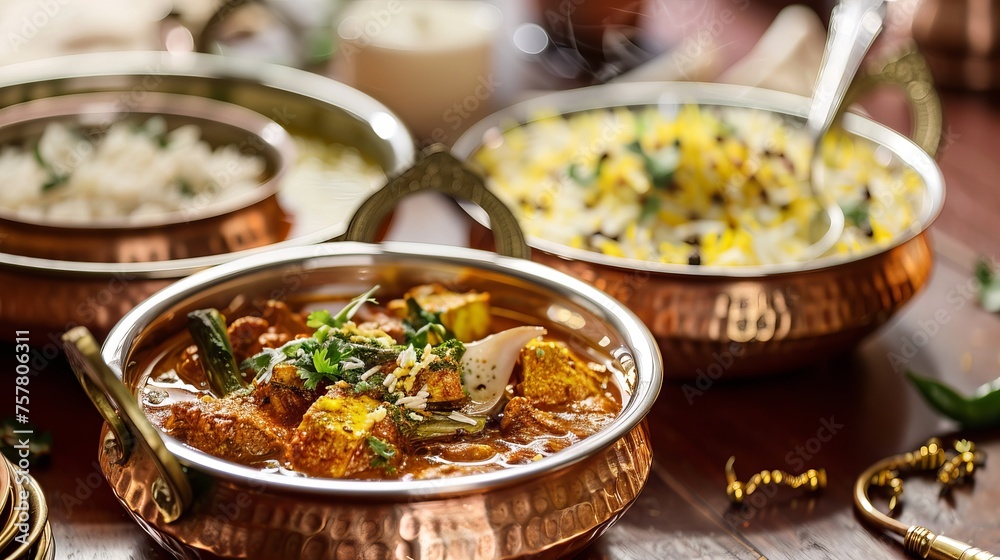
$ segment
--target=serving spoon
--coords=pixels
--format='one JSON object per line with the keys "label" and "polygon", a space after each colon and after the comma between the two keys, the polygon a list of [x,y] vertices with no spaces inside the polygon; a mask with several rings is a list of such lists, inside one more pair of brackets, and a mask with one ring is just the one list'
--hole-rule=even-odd
{"label": "serving spoon", "polygon": [[466,344],[461,363],[463,369],[462,380],[463,385],[472,402],[461,411],[472,416],[490,416],[498,413],[505,403],[506,389],[521,348],[533,339],[546,334],[546,329],[538,326],[520,326],[496,333],[478,341]]}
{"label": "serving spoon", "polygon": [[823,192],[825,166],[822,159],[822,141],[839,114],[846,93],[864,57],[882,28],[885,15],[885,0],[841,0],[832,10],[828,36],[805,126],[813,147],[813,153],[810,163],[810,176],[809,187],[814,197],[825,206],[810,225],[810,239],[815,241],[806,249],[803,260],[808,261],[822,256],[834,246],[844,231],[845,223],[844,212],[832,197]]}

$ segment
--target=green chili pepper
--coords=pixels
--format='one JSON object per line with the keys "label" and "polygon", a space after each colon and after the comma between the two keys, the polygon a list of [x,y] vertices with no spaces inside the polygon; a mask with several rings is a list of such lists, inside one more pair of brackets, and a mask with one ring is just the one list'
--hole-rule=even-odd
{"label": "green chili pepper", "polygon": [[228,333],[225,319],[217,309],[194,310],[188,314],[188,328],[197,347],[201,363],[213,393],[218,397],[223,397],[228,394],[246,387],[246,383],[236,363]]}
{"label": "green chili pepper", "polygon": [[1000,378],[978,388],[971,397],[964,396],[951,387],[937,380],[918,375],[911,371],[907,371],[907,376],[923,397],[928,404],[944,415],[959,422],[966,428],[980,428],[1000,425]]}

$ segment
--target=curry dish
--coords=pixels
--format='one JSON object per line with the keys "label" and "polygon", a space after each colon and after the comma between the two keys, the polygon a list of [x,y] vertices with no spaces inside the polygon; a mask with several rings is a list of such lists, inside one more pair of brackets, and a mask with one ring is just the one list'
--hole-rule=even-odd
{"label": "curry dish", "polygon": [[[537,336],[541,328],[520,327],[529,337],[514,344],[498,342],[504,335],[488,336],[513,323],[490,308],[489,293],[455,292],[438,285],[422,285],[381,307],[371,297],[378,287],[349,302],[324,302],[335,314],[313,303],[300,306],[276,301],[235,303],[222,312],[210,308],[189,313],[189,331],[169,341],[151,365],[141,396],[143,407],[154,424],[184,444],[226,460],[287,475],[355,479],[420,479],[460,476],[509,468],[539,460],[592,435],[614,420],[621,408],[622,397],[610,359],[585,359],[561,340]],[[497,387],[497,405],[482,402],[492,382]]]}

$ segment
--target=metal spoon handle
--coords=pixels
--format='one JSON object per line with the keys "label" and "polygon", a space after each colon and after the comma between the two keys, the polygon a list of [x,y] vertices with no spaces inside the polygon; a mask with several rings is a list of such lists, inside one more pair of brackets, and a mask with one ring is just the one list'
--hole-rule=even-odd
{"label": "metal spoon handle", "polygon": [[885,15],[885,0],[841,0],[832,12],[828,37],[807,121],[807,128],[811,138],[816,141],[824,135],[830,127],[838,111],[845,94],[863,58],[881,29]]}

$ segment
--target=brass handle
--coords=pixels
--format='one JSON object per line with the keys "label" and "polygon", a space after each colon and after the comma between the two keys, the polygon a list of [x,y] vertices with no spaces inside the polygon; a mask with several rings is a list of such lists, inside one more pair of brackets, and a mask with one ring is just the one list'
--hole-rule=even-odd
{"label": "brass handle", "polygon": [[257,0],[230,0],[219,5],[219,6],[206,21],[202,28],[195,35],[194,47],[196,52],[205,53],[210,53],[211,42],[216,29],[223,21],[228,16],[239,8]]}
{"label": "brass handle", "polygon": [[480,177],[449,153],[444,146],[437,144],[424,150],[421,158],[414,166],[388,182],[385,186],[365,200],[352,217],[346,233],[339,239],[349,241],[374,242],[380,225],[397,203],[411,193],[422,191],[436,191],[457,199],[465,199],[478,205],[488,214],[498,253],[511,257],[529,259],[530,249],[514,215],[498,197],[488,190]]}
{"label": "brass handle", "polygon": [[997,556],[991,553],[943,535],[936,535],[924,527],[916,526],[910,526],[904,538],[904,549],[911,554],[921,558],[925,558],[933,560],[999,560]]}
{"label": "brass handle", "polygon": [[915,50],[909,50],[886,63],[880,68],[866,71],[855,80],[847,94],[843,107],[847,107],[865,93],[881,85],[894,85],[904,92],[910,103],[912,130],[909,137],[926,152],[932,156],[936,154],[940,144],[943,126],[943,116],[941,102],[935,89],[932,74],[924,57]]}
{"label": "brass handle", "polygon": [[62,335],[63,346],[74,372],[85,391],[112,431],[116,440],[113,462],[122,463],[137,443],[153,462],[160,476],[153,484],[152,496],[165,522],[169,523],[178,519],[192,500],[192,490],[182,467],[175,457],[168,451],[156,429],[151,425],[134,397],[103,360],[97,343],[92,334],[84,327],[77,327]]}

